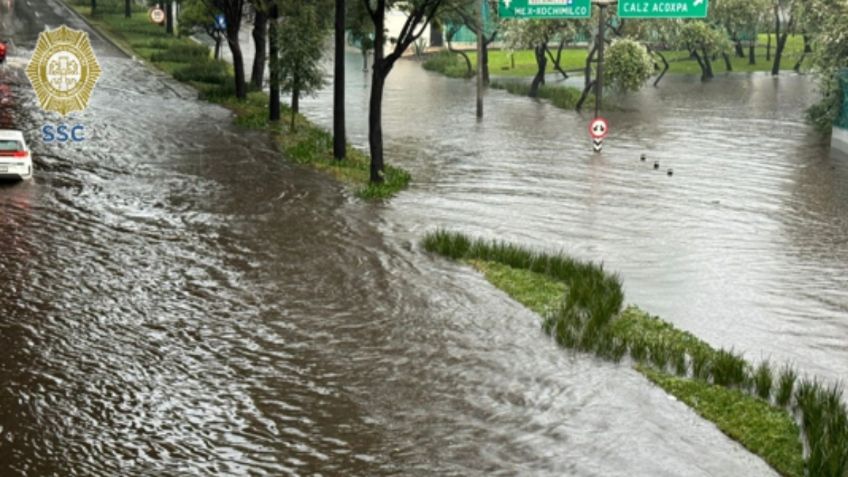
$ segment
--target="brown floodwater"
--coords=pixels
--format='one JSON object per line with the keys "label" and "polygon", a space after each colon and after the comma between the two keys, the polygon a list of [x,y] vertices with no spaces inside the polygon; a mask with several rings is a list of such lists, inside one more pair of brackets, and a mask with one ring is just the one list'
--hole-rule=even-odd
{"label": "brown floodwater", "polygon": [[[0,185],[0,475],[509,475],[644,476],[775,475],[765,464],[630,369],[559,348],[542,333],[537,318],[469,269],[423,253],[417,243],[424,233],[440,226],[603,261],[623,276],[628,299],[717,345],[732,346],[754,359],[767,357],[831,379],[848,376],[846,269],[848,261],[848,173],[804,123],[801,110],[816,97],[811,81],[803,77],[733,76],[706,83],[677,78],[621,102],[625,110],[609,114],[613,132],[603,155],[592,155],[586,134],[587,117],[494,91],[487,96],[487,119],[474,121],[472,84],[427,74],[414,62],[400,62],[388,85],[385,114],[388,160],[414,172],[412,187],[387,204],[365,204],[325,175],[279,160],[267,135],[234,128],[227,110],[195,100],[192,91],[123,57],[95,37],[95,47],[104,71],[88,110],[69,119],[87,126],[83,144],[53,145],[41,142],[37,129],[59,119],[40,112],[21,71],[37,32],[63,21],[58,3],[32,1],[24,14],[18,1],[13,64],[0,73],[15,99],[2,113],[26,132],[36,155],[36,178],[30,183]],[[364,145],[367,86],[358,55],[349,55],[349,129],[351,142]],[[330,92],[323,92],[303,106],[308,116],[329,125]],[[638,161],[642,151],[676,171],[672,178]]]}

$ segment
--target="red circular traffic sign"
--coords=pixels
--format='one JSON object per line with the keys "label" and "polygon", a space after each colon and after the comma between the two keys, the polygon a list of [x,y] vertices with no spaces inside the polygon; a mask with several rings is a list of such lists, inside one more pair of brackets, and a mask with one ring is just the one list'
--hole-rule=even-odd
{"label": "red circular traffic sign", "polygon": [[164,22],[166,15],[164,10],[163,10],[157,6],[149,10],[149,18],[153,23],[160,24]]}
{"label": "red circular traffic sign", "polygon": [[606,119],[601,117],[597,117],[590,122],[589,127],[589,131],[591,136],[595,139],[602,139],[606,137],[609,133],[609,125]]}

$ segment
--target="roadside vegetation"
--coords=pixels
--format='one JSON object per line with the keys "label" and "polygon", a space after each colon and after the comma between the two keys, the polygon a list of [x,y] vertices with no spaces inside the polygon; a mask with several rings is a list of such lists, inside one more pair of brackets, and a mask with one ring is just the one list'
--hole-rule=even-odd
{"label": "roadside vegetation", "polygon": [[92,16],[90,1],[78,0],[71,5],[100,31],[128,53],[132,53],[149,64],[196,89],[200,98],[226,107],[235,113],[234,123],[242,127],[272,131],[284,158],[324,171],[344,182],[353,185],[357,196],[366,199],[387,199],[406,188],[411,180],[410,173],[396,167],[386,166],[382,172],[382,181],[370,181],[370,160],[368,155],[347,144],[345,148],[345,160],[334,160],[332,134],[319,127],[284,103],[280,105],[282,115],[291,119],[284,122],[269,120],[269,94],[256,89],[249,91],[245,99],[239,99],[235,91],[233,66],[221,60],[213,59],[209,48],[189,38],[165,34],[164,27],[149,22],[146,10],[134,8],[131,17],[125,17],[123,7],[117,8],[104,1],[99,2],[97,13]]}
{"label": "roadside vegetation", "polygon": [[[543,85],[538,88],[537,98],[548,100],[553,105],[559,108],[566,109],[574,109],[581,96],[581,90],[573,87],[561,85]],[[491,88],[504,90],[515,95],[528,96],[531,88],[530,84],[513,80],[509,81],[501,81],[495,80],[490,85]],[[594,101],[594,95],[588,94],[588,100],[592,105]]]}
{"label": "roadside vegetation", "polygon": [[[490,73],[493,77],[514,77],[519,78],[532,77],[538,69],[533,50],[529,49],[510,50],[506,48],[488,51],[488,61]],[[451,77],[471,77],[464,74],[466,70],[465,63],[458,53],[442,51],[430,55],[424,63],[424,68]],[[732,72],[770,72],[773,66],[772,62],[766,59],[766,47],[768,36],[761,33],[757,42],[755,64],[751,64],[748,55],[742,57],[735,55],[730,56]],[[700,75],[701,71],[697,62],[687,50],[662,51],[670,65],[667,74],[692,75]],[[564,70],[571,76],[582,76],[588,54],[588,48],[584,45],[564,48],[560,62]],[[789,37],[786,46],[784,60],[780,66],[781,71],[792,71],[804,52],[804,41],[801,35],[796,34]],[[475,51],[466,51],[472,65],[472,71],[476,71],[477,55]],[[559,74],[554,63],[550,61],[546,67],[546,74]],[[653,55],[657,69],[662,66],[660,59]],[[718,73],[723,72],[724,68],[718,67]],[[773,34],[771,41],[776,42]]]}
{"label": "roadside vegetation", "polygon": [[542,317],[542,328],[562,346],[596,355],[614,361],[629,360],[652,381],[714,423],[725,433],[762,458],[781,474],[787,476],[844,477],[848,471],[848,416],[840,387],[826,385],[810,378],[802,378],[790,367],[775,368],[769,363],[751,364],[733,350],[716,349],[698,338],[632,306],[624,309],[624,296],[619,278],[605,270],[602,265],[578,260],[566,256],[539,253],[507,243],[472,239],[462,234],[438,231],[425,236],[423,243],[425,250],[467,263],[482,271],[488,280]]}

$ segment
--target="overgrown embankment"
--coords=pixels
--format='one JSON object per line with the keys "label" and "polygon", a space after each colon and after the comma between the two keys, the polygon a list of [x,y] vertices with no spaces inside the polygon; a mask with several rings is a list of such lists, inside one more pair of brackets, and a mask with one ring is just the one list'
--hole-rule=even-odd
{"label": "overgrown embankment", "polygon": [[[238,100],[235,95],[232,66],[222,61],[211,59],[209,48],[187,38],[174,37],[165,33],[164,28],[149,21],[146,11],[135,9],[131,18],[124,18],[122,1],[120,10],[108,8],[92,16],[89,2],[76,0],[72,7],[88,20],[90,24],[126,52],[131,52],[153,66],[198,90],[200,98],[227,107],[235,113],[235,123],[242,127],[267,130],[273,133],[285,158],[329,173],[338,179],[355,187],[357,196],[367,199],[389,198],[408,186],[411,178],[408,172],[396,167],[386,166],[383,183],[373,185],[369,180],[370,159],[366,154],[348,145],[345,161],[334,160],[332,135],[298,113],[294,122],[294,128],[269,120],[269,96],[260,90],[249,93],[247,100]],[[291,117],[291,110],[283,103],[281,110],[283,117]],[[98,10],[108,6],[100,2]]]}
{"label": "overgrown embankment", "polygon": [[440,231],[426,235],[423,243],[426,250],[470,264],[483,272],[488,280],[515,299],[542,316],[542,328],[563,346],[597,355],[617,362],[626,358],[636,363],[636,368],[653,382],[691,407],[703,417],[713,422],[726,434],[761,457],[779,473],[786,476],[845,477],[848,467],[848,413],[842,402],[842,390],[836,386],[828,387],[810,378],[799,379],[798,373],[789,367],[775,368],[767,362],[754,366],[737,353],[712,347],[700,339],[634,307],[623,309],[624,297],[619,278],[603,269],[602,265],[577,260],[566,256],[539,253],[506,243],[471,239],[461,234]]}

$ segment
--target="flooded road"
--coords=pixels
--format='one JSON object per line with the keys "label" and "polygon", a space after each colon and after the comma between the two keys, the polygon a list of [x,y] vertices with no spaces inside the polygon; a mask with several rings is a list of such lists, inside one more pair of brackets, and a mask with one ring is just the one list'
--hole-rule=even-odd
{"label": "flooded road", "polygon": [[[646,122],[635,111],[612,115],[613,126],[633,142],[611,140],[603,158],[585,152],[585,121],[571,114],[504,95],[489,101],[490,120],[477,125],[469,115],[470,87],[425,74],[412,63],[402,62],[389,85],[385,123],[391,160],[414,170],[414,187],[388,204],[364,204],[327,177],[279,160],[267,135],[233,128],[228,111],[193,100],[193,92],[119,55],[105,44],[94,42],[104,72],[87,111],[71,118],[86,125],[89,139],[78,145],[44,145],[37,128],[56,119],[40,113],[19,69],[2,72],[15,97],[15,107],[3,109],[28,134],[37,162],[34,182],[0,187],[0,376],[0,475],[506,475],[645,476],[774,475],[767,466],[630,369],[560,349],[542,334],[537,318],[466,269],[420,253],[416,243],[424,232],[440,225],[602,259],[624,273],[629,298],[716,343],[776,356],[796,352],[798,364],[844,375],[845,298],[845,245],[830,219],[845,212],[845,170],[815,176],[819,148],[788,104],[771,105],[768,93],[741,109],[773,140],[754,158],[727,150],[744,140],[707,133],[685,144],[681,121],[732,129],[731,105],[695,95],[693,110],[670,106],[668,119]],[[351,140],[362,141],[367,88],[350,73]],[[674,179],[653,173],[636,159],[644,148],[676,168]],[[688,89],[678,84],[637,98],[650,106],[662,94],[670,104],[683,104]],[[18,29],[17,65],[25,62],[38,28]],[[321,95],[307,105],[310,116],[325,122]],[[43,19],[60,6],[32,1]],[[417,121],[402,124],[401,110],[417,112]],[[649,134],[682,143],[647,144]],[[795,161],[774,152],[783,147],[801,156]],[[784,86],[808,95],[805,81]],[[416,95],[402,97],[403,80]],[[34,16],[17,24],[38,26]]]}
{"label": "flooded road", "polygon": [[[702,83],[695,77],[667,77],[658,89],[648,87],[636,95],[612,99],[622,110],[605,113],[613,130],[602,155],[593,154],[586,130],[591,113],[580,115],[495,90],[487,95],[485,120],[475,122],[474,81],[452,80],[422,70],[414,61],[403,61],[391,75],[384,114],[388,159],[413,171],[413,188],[386,207],[384,234],[392,240],[413,240],[436,227],[509,240],[547,250],[562,250],[585,259],[598,260],[622,274],[628,300],[716,345],[743,351],[749,359],[794,363],[804,371],[835,380],[848,380],[848,160],[829,157],[828,145],[804,121],[804,110],[818,98],[812,78],[787,73],[776,79],[764,74],[719,76],[714,82]],[[351,142],[367,147],[367,75],[350,74],[348,128]],[[331,128],[331,91],[325,91],[304,105],[308,116]],[[348,55],[348,71],[361,69],[359,57]],[[653,170],[653,161],[660,161],[660,171]]]}

